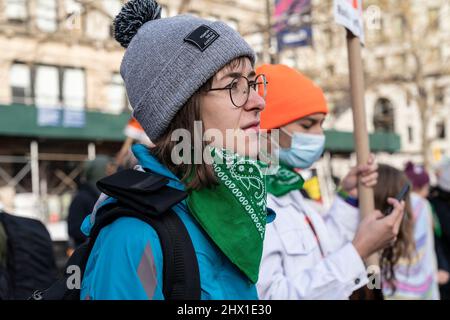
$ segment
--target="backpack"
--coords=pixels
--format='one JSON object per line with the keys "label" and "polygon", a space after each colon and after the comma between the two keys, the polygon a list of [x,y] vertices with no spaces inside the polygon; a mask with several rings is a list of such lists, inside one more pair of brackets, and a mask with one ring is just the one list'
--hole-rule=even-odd
{"label": "backpack", "polygon": [[185,225],[178,216],[171,208],[186,198],[187,193],[167,186],[169,179],[153,173],[127,169],[116,173],[97,182],[97,187],[104,193],[116,199],[117,202],[105,204],[97,210],[95,223],[92,228],[90,235],[86,242],[76,249],[66,264],[64,276],[45,291],[37,291],[29,298],[33,300],[80,300],[80,288],[71,288],[68,283],[72,274],[73,266],[78,266],[82,279],[90,253],[102,228],[122,217],[131,217],[139,219],[154,228],[160,240],[163,256],[163,293],[166,300],[199,300],[201,295],[200,280],[197,260],[193,245]]}
{"label": "backpack", "polygon": [[0,266],[0,299],[11,299],[20,300],[27,299],[33,292],[37,288],[46,288],[57,279],[57,271],[53,248],[53,244],[49,233],[46,228],[40,221],[33,219],[11,215],[0,210],[0,223],[3,227],[5,231],[7,239],[6,244],[6,265]]}

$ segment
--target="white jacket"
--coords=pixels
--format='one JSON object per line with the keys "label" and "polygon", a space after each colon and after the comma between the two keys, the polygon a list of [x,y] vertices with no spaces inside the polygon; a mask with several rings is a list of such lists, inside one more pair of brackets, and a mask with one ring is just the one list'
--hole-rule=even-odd
{"label": "white jacket", "polygon": [[[359,223],[359,214],[358,210],[337,197],[325,219],[310,206],[299,191],[293,191],[288,194],[278,198],[269,194],[267,206],[276,212],[277,216],[274,222],[267,225],[262,259],[257,287],[259,298],[264,300],[275,299],[348,299],[352,292],[368,283],[365,265],[351,242]],[[305,214],[309,217],[317,234],[325,256],[323,257],[314,233],[305,218]]]}

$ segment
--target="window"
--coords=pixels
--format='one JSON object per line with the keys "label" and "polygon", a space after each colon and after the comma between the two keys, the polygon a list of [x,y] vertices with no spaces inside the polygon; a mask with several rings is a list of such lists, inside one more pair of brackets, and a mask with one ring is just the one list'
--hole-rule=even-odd
{"label": "window", "polygon": [[42,65],[35,66],[31,68],[24,64],[16,63],[11,67],[11,81],[10,79],[13,101],[13,103],[34,104],[38,107],[56,108],[61,107],[67,107],[71,109],[84,109],[86,100],[86,83],[84,70],[73,68],[63,68],[54,66]]}
{"label": "window", "polygon": [[445,121],[441,121],[436,124],[436,138],[441,139],[446,139],[446,125]]}
{"label": "window", "polygon": [[408,126],[408,139],[409,143],[413,143],[414,142],[413,129],[411,126]]}
{"label": "window", "polygon": [[408,108],[411,107],[411,102],[413,98],[413,96],[410,90],[407,89],[406,92],[406,103]]}
{"label": "window", "polygon": [[385,67],[385,57],[380,57],[376,58],[378,70],[383,70]]}
{"label": "window", "polygon": [[36,0],[36,22],[39,29],[46,32],[53,32],[57,30],[57,0]]}
{"label": "window", "polygon": [[96,40],[105,40],[109,38],[112,34],[111,27],[111,20],[108,16],[101,12],[96,10],[92,10],[88,12],[86,20],[86,32],[89,37]]}
{"label": "window", "polygon": [[122,3],[121,0],[102,0],[104,9],[109,15],[112,19],[120,12],[122,7]]}
{"label": "window", "polygon": [[109,19],[109,31],[110,37],[114,37],[114,33],[113,24],[114,19],[120,11],[122,7],[122,2],[119,0],[102,0],[103,4],[103,8],[108,15],[107,19]]}
{"label": "window", "polygon": [[86,102],[86,82],[84,70],[73,68],[62,68],[54,66],[45,66],[41,65],[36,67],[34,82],[34,102],[38,108],[39,107],[57,108],[62,106],[71,109],[84,109]]}
{"label": "window", "polygon": [[81,69],[76,69],[68,68],[63,70],[62,92],[63,106],[68,107],[72,109],[84,109],[85,105],[85,85],[86,87],[84,71]]}
{"label": "window", "polygon": [[17,63],[12,65],[10,72],[10,81],[12,97],[12,103],[25,104],[32,104],[31,82],[31,78],[30,69],[28,65]]}
{"label": "window", "polygon": [[257,61],[262,61],[263,57],[264,49],[264,39],[265,41],[263,34],[259,33],[255,33],[245,37],[245,39],[255,51],[255,52],[257,56]]}
{"label": "window", "polygon": [[373,4],[368,6],[364,13],[365,19],[366,28],[368,31],[373,33],[374,31],[379,32],[380,29],[381,31],[381,8],[376,5]]}
{"label": "window", "polygon": [[75,0],[65,0],[64,4],[65,6],[65,10],[67,15],[74,13],[78,14],[81,13],[82,9],[82,5],[78,2]]}
{"label": "window", "polygon": [[438,7],[428,8],[428,27],[433,30],[435,30],[439,29],[440,24],[439,9]]}
{"label": "window", "polygon": [[41,107],[60,107],[59,79],[59,71],[57,67],[51,66],[36,66],[35,85],[35,102],[36,106]]}
{"label": "window", "polygon": [[111,82],[108,87],[108,93],[107,91],[108,100],[108,104],[107,109],[109,112],[117,114],[123,112],[127,105],[126,91],[120,74],[116,73],[112,76]]}
{"label": "window", "polygon": [[374,115],[373,119],[375,131],[390,132],[394,132],[394,109],[391,101],[385,98],[380,98],[376,103],[374,109]]}
{"label": "window", "polygon": [[404,22],[403,17],[402,15],[398,15],[393,17],[392,30],[392,34],[395,39],[401,38],[403,36],[404,28]]}
{"label": "window", "polygon": [[333,30],[330,28],[329,28],[326,34],[327,47],[328,49],[332,49],[334,47],[334,43]]}
{"label": "window", "polygon": [[445,88],[443,87],[435,87],[435,99],[437,103],[443,104],[445,99]]}
{"label": "window", "polygon": [[6,0],[6,16],[9,21],[16,22],[24,22],[27,18],[27,5],[26,0]]}
{"label": "window", "polygon": [[70,30],[72,30],[76,29],[81,30],[82,28],[82,23],[81,18],[83,13],[83,9],[81,4],[75,0],[65,0],[64,4],[65,6],[65,27]]}
{"label": "window", "polygon": [[329,64],[327,67],[327,69],[328,75],[333,76],[335,73],[335,66],[333,64]]}

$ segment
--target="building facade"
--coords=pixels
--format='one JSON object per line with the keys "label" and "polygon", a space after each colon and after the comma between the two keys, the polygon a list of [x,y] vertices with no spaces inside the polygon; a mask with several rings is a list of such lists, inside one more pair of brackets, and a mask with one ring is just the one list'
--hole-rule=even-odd
{"label": "building facade", "polygon": [[[366,41],[362,53],[365,72],[366,89],[365,102],[369,132],[392,132],[398,134],[401,140],[401,149],[394,156],[384,153],[378,155],[379,160],[401,168],[408,159],[424,163],[424,155],[422,151],[425,147],[430,166],[450,154],[449,115],[450,109],[450,22],[448,18],[450,11],[450,1],[440,0],[425,1],[417,0],[406,1],[374,0],[364,2],[365,34]],[[297,68],[311,77],[324,89],[331,111],[325,124],[325,128],[346,131],[353,131],[352,114],[350,104],[347,51],[345,29],[334,22],[332,0],[324,1],[312,0],[312,46],[283,50],[278,57],[279,61]],[[349,166],[336,159],[332,165],[338,173]],[[426,101],[425,114],[421,114],[420,101],[421,97]],[[426,135],[422,135],[424,124],[423,117],[428,117],[425,129]]]}
{"label": "building facade", "polygon": [[[86,160],[93,159],[99,154],[115,155],[120,149],[125,139],[124,128],[130,116],[130,109],[119,69],[124,50],[114,39],[112,24],[114,16],[119,12],[124,0],[0,0],[0,205],[17,214],[38,218],[47,223],[55,238],[66,238],[67,234],[60,228],[54,228],[52,222],[64,221],[72,195],[77,187]],[[260,61],[264,59],[264,37],[259,31],[265,22],[263,1],[159,0],[162,7],[162,17],[172,16],[182,12],[198,15],[213,20],[220,19],[247,36],[248,40],[257,50]]]}
{"label": "building facade", "polygon": [[[124,2],[119,0],[0,0],[0,202],[15,211],[37,216],[45,221],[63,219],[86,159],[93,159],[99,153],[114,155],[119,151],[124,139],[123,128],[131,113],[119,69],[124,50],[113,38],[112,21]],[[327,130],[327,154],[322,165],[326,174],[340,176],[350,164],[352,145],[352,120],[350,106],[347,59],[344,29],[334,23],[332,15],[332,0],[312,0],[312,46],[286,49],[278,53],[269,28],[274,0],[160,0],[163,17],[172,16],[181,12],[198,15],[207,19],[224,21],[241,33],[257,52],[257,64],[276,61],[296,67],[316,81],[325,91],[331,111],[325,126]],[[422,161],[421,122],[417,104],[415,83],[410,74],[414,64],[401,18],[402,12],[395,8],[396,1],[367,1],[366,12],[366,44],[363,54],[366,72],[366,97],[367,121],[375,151],[379,152],[379,159],[401,166],[406,158]],[[426,53],[424,80],[429,105],[434,106],[427,132],[432,140],[430,152],[435,159],[450,151],[449,128],[450,81],[448,72],[450,49],[448,1],[440,0],[425,1],[411,0],[415,24],[426,30],[431,21],[437,21],[419,54]],[[399,134],[401,142],[401,155],[393,157],[389,154],[398,150],[397,142],[390,133]]]}

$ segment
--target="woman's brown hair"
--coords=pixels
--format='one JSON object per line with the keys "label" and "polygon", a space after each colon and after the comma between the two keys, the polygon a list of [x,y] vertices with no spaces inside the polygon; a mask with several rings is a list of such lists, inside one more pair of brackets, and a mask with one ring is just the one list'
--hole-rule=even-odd
{"label": "woman's brown hair", "polygon": [[[187,190],[198,190],[204,188],[210,188],[218,184],[212,166],[202,161],[202,164],[194,164],[193,161],[187,163],[182,163],[178,165],[172,162],[172,152],[179,141],[172,141],[172,133],[178,129],[186,129],[190,134],[191,140],[190,145],[195,147],[194,140],[202,142],[201,150],[202,154],[208,143],[203,141],[202,137],[194,137],[195,129],[195,121],[201,121],[200,102],[201,95],[205,95],[212,86],[214,75],[191,97],[174,117],[165,133],[157,140],[152,142],[156,145],[151,149],[151,153],[165,166],[181,180],[186,186]],[[232,61],[223,68],[234,69],[243,64],[246,57],[240,57]]]}
{"label": "woman's brown hair", "polygon": [[[413,234],[414,223],[413,220],[413,214],[410,199],[410,194],[408,193],[405,199],[405,213],[402,221],[397,239],[394,246],[384,249],[381,255],[380,263],[382,278],[392,290],[394,294],[396,289],[395,282],[395,276],[394,269],[400,258],[404,258],[410,260],[415,249],[415,244]],[[389,205],[387,201],[389,197],[394,198],[401,190],[406,183],[410,183],[405,174],[401,171],[388,165],[380,164],[378,171],[378,182],[374,189],[375,197],[375,208],[383,213],[388,209]]]}

